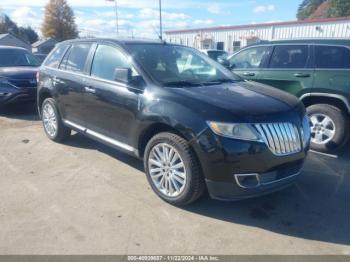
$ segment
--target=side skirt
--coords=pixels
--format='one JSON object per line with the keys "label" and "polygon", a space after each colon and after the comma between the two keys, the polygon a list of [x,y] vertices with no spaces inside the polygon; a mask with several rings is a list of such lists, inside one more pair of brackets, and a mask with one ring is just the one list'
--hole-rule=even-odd
{"label": "side skirt", "polygon": [[139,158],[139,153],[137,149],[131,146],[117,140],[111,138],[82,126],[74,123],[68,120],[63,120],[63,123],[74,130],[78,132],[88,136],[95,140],[103,143],[109,146],[111,146],[117,149],[120,149]]}

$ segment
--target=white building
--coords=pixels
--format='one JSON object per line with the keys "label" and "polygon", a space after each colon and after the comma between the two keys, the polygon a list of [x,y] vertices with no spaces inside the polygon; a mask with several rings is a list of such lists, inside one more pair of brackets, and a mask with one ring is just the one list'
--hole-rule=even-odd
{"label": "white building", "polygon": [[282,40],[306,38],[350,38],[350,17],[335,18],[295,21],[272,23],[256,24],[232,26],[227,26],[207,28],[189,29],[169,31],[166,32],[166,38],[168,42],[181,44],[201,49],[218,49],[233,52],[247,45],[263,40]]}

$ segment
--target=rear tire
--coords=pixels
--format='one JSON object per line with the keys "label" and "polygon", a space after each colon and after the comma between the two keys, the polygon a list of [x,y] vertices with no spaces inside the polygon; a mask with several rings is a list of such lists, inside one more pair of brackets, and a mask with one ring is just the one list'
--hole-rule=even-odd
{"label": "rear tire", "polygon": [[167,202],[174,205],[181,206],[186,205],[200,198],[205,190],[205,183],[199,162],[194,152],[186,140],[175,134],[171,133],[160,133],[152,138],[148,143],[145,150],[144,163],[147,178],[154,192],[161,198]]}
{"label": "rear tire", "polygon": [[52,98],[46,98],[42,104],[41,109],[41,113],[43,125],[46,134],[48,138],[56,142],[61,142],[68,138],[69,137],[71,133],[71,129],[70,129],[63,124],[61,117],[59,113],[57,105],[54,99]]}
{"label": "rear tire", "polygon": [[327,104],[318,104],[307,107],[307,112],[310,118],[311,124],[311,148],[317,151],[328,153],[341,148],[342,146],[346,144],[349,138],[349,117],[340,109],[334,106]]}

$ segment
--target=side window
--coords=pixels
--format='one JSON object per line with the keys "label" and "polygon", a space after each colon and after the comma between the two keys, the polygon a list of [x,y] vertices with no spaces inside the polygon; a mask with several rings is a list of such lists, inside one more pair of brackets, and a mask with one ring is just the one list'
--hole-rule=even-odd
{"label": "side window", "polygon": [[59,69],[66,70],[67,60],[68,62],[68,56],[69,58],[71,48],[69,47],[64,56],[62,60],[60,66],[59,64]]}
{"label": "side window", "polygon": [[76,72],[83,72],[87,58],[88,55],[90,50],[91,44],[87,43],[77,43],[79,44],[74,44],[71,48],[66,64],[66,70]]}
{"label": "side window", "polygon": [[242,51],[230,59],[231,66],[235,69],[247,69],[251,68],[251,69],[255,68],[259,68],[261,65],[265,56],[268,53],[269,47],[265,46],[260,46],[262,47],[249,48],[245,50]]}
{"label": "side window", "polygon": [[276,46],[273,53],[270,63],[269,67],[272,68],[280,69],[297,68],[305,68],[307,63],[308,57],[308,46],[304,45],[292,45],[290,46],[286,45],[282,45],[280,46]]}
{"label": "side window", "polygon": [[[91,75],[97,77],[108,80],[113,81],[115,80],[115,68],[131,68],[131,64],[124,54],[117,49],[111,46],[105,45],[99,45],[96,50],[93,61],[91,71]],[[135,74],[134,69],[132,74]]]}
{"label": "side window", "polygon": [[55,68],[57,68],[66,50],[67,46],[68,45],[61,45],[57,47],[46,60],[44,63],[44,66]]}
{"label": "side window", "polygon": [[346,48],[347,47],[329,46],[315,46],[315,67],[318,68],[337,68],[350,69],[350,49]]}

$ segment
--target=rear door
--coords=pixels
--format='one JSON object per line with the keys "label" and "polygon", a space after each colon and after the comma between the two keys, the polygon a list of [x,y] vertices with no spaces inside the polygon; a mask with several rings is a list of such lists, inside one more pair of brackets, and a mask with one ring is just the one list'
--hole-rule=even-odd
{"label": "rear door", "polygon": [[299,97],[305,93],[310,92],[313,85],[313,77],[314,69],[312,68],[311,57],[311,53],[312,47],[309,45],[297,44],[295,45],[278,45],[274,46],[272,53],[264,68],[261,69],[259,76],[256,81],[272,86],[295,95]]}
{"label": "rear door", "polygon": [[86,63],[92,44],[88,42],[84,42],[80,43],[74,43],[66,53],[59,67],[59,71],[54,79],[56,88],[58,92],[58,98],[60,106],[60,109],[63,119],[67,120],[79,126],[84,126],[84,109],[83,102],[84,84],[86,73]]}
{"label": "rear door", "polygon": [[258,79],[258,74],[259,76],[260,69],[264,64],[267,57],[271,49],[271,46],[253,46],[255,47],[250,47],[243,50],[235,54],[229,59],[230,65],[232,69],[231,70],[236,74],[248,80],[254,80]]}
{"label": "rear door", "polygon": [[334,93],[344,95],[349,97],[350,89],[350,48],[343,46],[315,45],[315,67],[314,92],[327,93]]}

